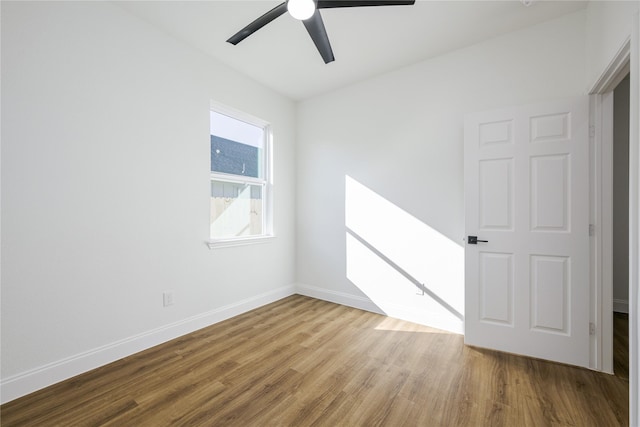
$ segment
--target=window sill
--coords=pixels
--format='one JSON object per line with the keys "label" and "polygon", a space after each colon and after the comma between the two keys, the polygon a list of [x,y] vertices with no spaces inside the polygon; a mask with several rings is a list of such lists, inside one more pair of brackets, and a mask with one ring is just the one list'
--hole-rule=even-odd
{"label": "window sill", "polygon": [[207,246],[211,249],[215,249],[225,247],[230,247],[250,245],[259,244],[269,243],[275,239],[275,235],[267,235],[263,236],[259,236],[243,238],[228,239],[210,240],[206,242]]}

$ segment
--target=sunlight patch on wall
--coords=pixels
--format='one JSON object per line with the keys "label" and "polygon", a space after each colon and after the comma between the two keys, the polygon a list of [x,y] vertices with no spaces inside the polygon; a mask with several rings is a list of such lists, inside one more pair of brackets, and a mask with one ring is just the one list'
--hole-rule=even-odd
{"label": "sunlight patch on wall", "polygon": [[464,316],[464,249],[436,230],[406,212],[351,177],[345,176],[346,267],[347,278],[353,283],[389,316],[398,318],[449,331],[462,333]]}

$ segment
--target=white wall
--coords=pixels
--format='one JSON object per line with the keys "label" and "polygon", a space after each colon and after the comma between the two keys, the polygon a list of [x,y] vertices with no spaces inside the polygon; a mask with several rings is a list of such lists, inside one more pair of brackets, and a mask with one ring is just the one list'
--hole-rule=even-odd
{"label": "white wall", "polygon": [[[104,2],[2,2],[2,385],[3,401],[241,311],[294,292],[294,103],[240,75],[131,16],[115,4]],[[275,240],[267,244],[210,250],[206,246],[209,224],[209,104],[211,99],[269,121],[274,126]],[[175,306],[162,307],[162,291],[175,291]]]}
{"label": "white wall", "polygon": [[613,148],[613,253],[613,302],[615,311],[628,312],[629,278],[629,150],[629,98],[630,94],[629,79],[628,76],[615,88],[614,95]]}
{"label": "white wall", "polygon": [[[464,313],[463,243],[464,231],[463,162],[463,119],[465,113],[584,94],[585,70],[585,15],[583,11],[417,64],[299,104],[298,117],[298,182],[297,275],[301,292],[371,309],[450,330],[462,331],[462,320],[453,312]],[[352,200],[363,203],[363,208],[351,218]],[[351,232],[356,219],[361,220],[364,234]],[[424,283],[432,295],[419,296],[419,283]]]}

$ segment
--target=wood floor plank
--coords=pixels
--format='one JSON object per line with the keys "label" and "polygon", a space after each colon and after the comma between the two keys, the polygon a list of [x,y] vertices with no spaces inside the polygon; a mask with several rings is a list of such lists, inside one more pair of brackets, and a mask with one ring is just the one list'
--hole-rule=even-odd
{"label": "wood floor plank", "polygon": [[628,325],[629,319],[629,315],[625,313],[619,313],[615,312],[613,317],[614,323],[614,371],[615,375],[623,379],[629,380],[629,364],[628,359],[629,355],[628,350],[629,345],[628,341],[629,337],[629,329]]}
{"label": "wood floor plank", "polygon": [[0,409],[1,426],[393,426],[625,426],[628,422],[628,354],[624,316],[615,316],[615,376],[539,360],[465,346],[461,336],[355,309],[297,295],[276,302],[126,358],[3,405]]}

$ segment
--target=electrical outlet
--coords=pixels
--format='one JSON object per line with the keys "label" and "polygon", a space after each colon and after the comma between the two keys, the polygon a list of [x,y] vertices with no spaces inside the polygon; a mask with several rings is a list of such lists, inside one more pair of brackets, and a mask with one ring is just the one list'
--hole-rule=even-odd
{"label": "electrical outlet", "polygon": [[163,294],[163,306],[165,307],[170,306],[174,304],[174,295],[173,291],[164,291]]}

